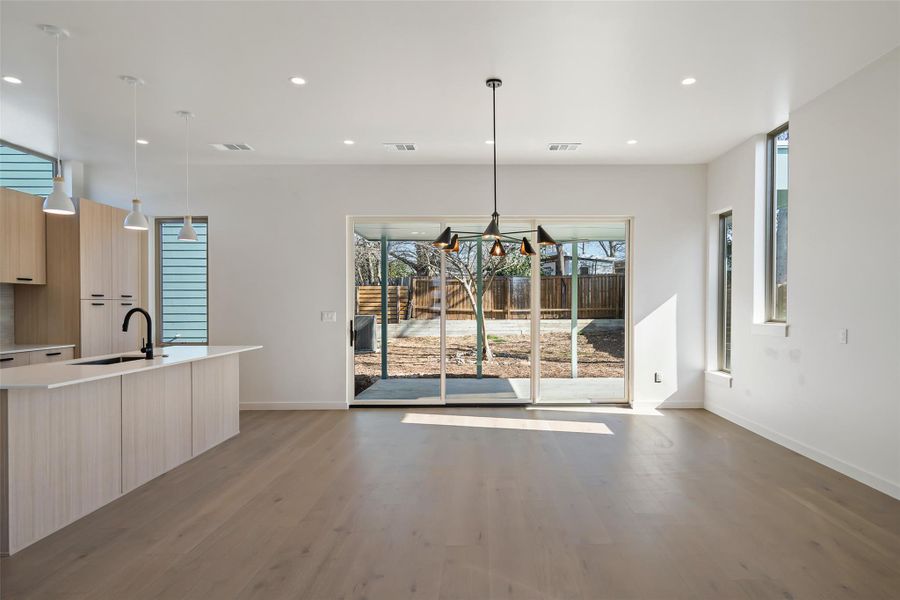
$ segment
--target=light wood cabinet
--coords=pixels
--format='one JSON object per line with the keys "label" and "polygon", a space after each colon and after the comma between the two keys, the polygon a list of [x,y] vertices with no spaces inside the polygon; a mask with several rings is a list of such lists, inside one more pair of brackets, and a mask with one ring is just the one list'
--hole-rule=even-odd
{"label": "light wood cabinet", "polygon": [[142,315],[135,314],[129,324],[129,328],[127,332],[122,332],[122,326],[125,316],[129,310],[137,306],[136,302],[124,298],[122,299],[113,301],[113,309],[112,314],[113,321],[111,325],[112,345],[111,353],[119,353],[139,350],[141,346],[142,334],[142,326],[144,319]]}
{"label": "light wood cabinet", "polygon": [[239,433],[239,366],[237,354],[192,363],[192,376],[193,416],[192,420],[193,434],[192,438],[193,452],[195,456]]}
{"label": "light wood cabinet", "polygon": [[78,220],[80,244],[80,278],[82,299],[114,297],[112,289],[112,255],[113,251],[112,220],[112,207],[94,202],[83,198],[79,205],[79,215]]}
{"label": "light wood cabinet", "polygon": [[6,490],[8,516],[3,550],[11,554],[117,498],[121,492],[121,379],[117,377],[49,390],[41,389],[3,390],[1,399],[9,425],[5,432],[5,458],[7,462],[3,480]]}
{"label": "light wood cabinet", "polygon": [[128,492],[188,460],[192,457],[191,428],[192,413],[191,402],[191,363],[122,376],[122,474],[123,494]]}
{"label": "light wood cabinet", "polygon": [[112,329],[114,314],[114,306],[111,300],[81,300],[81,355],[87,357],[112,353],[113,337]]}
{"label": "light wood cabinet", "polygon": [[0,282],[23,284],[46,284],[46,231],[45,216],[42,210],[43,200],[39,197],[5,188],[0,188]]}
{"label": "light wood cabinet", "polygon": [[51,349],[28,352],[29,356],[30,364],[39,364],[69,360],[74,358],[74,348],[58,348],[56,349]]}
{"label": "light wood cabinet", "polygon": [[0,368],[9,368],[21,366],[26,366],[31,364],[30,352],[19,352],[0,355]]}
{"label": "light wood cabinet", "polygon": [[[131,331],[121,336],[121,323],[125,311],[118,311],[120,301],[146,307],[147,299],[147,253],[143,251],[147,242],[147,232],[125,230],[123,226],[126,211],[85,199],[80,199],[76,216],[48,215],[46,219],[46,251],[47,261],[45,286],[15,286],[15,329],[18,343],[76,343],[75,356],[87,356],[139,349],[143,324],[136,320]],[[97,314],[102,311],[91,305],[90,301],[102,303],[108,308],[105,320]]]}
{"label": "light wood cabinet", "polygon": [[111,211],[109,222],[111,228],[110,235],[112,242],[112,263],[111,267],[112,285],[112,293],[114,298],[132,299],[136,301],[140,298],[141,256],[141,235],[139,231],[124,229],[123,224],[128,212],[114,207],[109,207]]}

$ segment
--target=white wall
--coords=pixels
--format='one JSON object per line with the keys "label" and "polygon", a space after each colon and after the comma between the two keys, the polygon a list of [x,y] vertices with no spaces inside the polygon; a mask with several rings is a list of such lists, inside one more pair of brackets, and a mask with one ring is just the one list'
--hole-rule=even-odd
{"label": "white wall", "polygon": [[[491,209],[491,173],[487,166],[283,166],[211,167],[192,168],[192,212],[210,217],[210,322],[211,344],[263,344],[266,349],[242,356],[241,389],[242,403],[302,403],[307,406],[344,407],[346,395],[346,215],[488,215]],[[635,401],[640,403],[702,406],[704,354],[704,227],[706,172],[705,166],[570,167],[545,166],[505,166],[499,171],[500,211],[505,215],[634,216],[633,248],[635,347]],[[91,168],[89,195],[102,199],[109,194],[102,182],[115,180],[115,174]],[[320,322],[321,310],[338,310],[338,323]],[[652,383],[655,371],[662,373],[663,384]]]}
{"label": "white wall", "polygon": [[[788,337],[775,337],[754,333],[754,287],[760,300],[762,219],[764,136],[748,140],[708,165],[708,225],[713,225],[715,212],[732,207],[734,218],[733,267],[733,388],[710,376],[705,389],[706,408],[896,497],[900,497],[900,245],[898,241],[900,203],[900,50],[896,50],[806,105],[791,111],[790,195],[788,265]],[[709,365],[715,363],[714,294],[708,294],[707,355]],[[849,344],[839,344],[840,328],[849,329]],[[708,291],[716,288],[713,268],[708,272]]]}

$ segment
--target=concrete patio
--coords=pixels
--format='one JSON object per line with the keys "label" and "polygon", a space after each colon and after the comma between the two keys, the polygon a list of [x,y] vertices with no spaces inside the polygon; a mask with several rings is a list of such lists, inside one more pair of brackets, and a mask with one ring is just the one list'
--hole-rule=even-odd
{"label": "concrete patio", "polygon": [[[585,403],[589,402],[616,403],[624,402],[625,386],[623,378],[595,378],[555,379],[540,379],[541,403]],[[526,378],[446,378],[446,394],[448,402],[482,402],[527,403],[531,401],[530,379]],[[401,402],[429,404],[440,404],[440,383],[438,378],[390,378],[380,380],[356,396],[353,402],[368,403]]]}

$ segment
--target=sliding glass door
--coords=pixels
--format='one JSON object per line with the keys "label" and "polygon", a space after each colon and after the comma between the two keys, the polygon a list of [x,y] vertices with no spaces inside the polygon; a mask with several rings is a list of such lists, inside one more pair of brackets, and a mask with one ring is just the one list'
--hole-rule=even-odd
{"label": "sliding glass door", "polygon": [[[539,256],[522,255],[516,243],[505,244],[503,253],[491,253],[492,243],[477,238],[460,240],[458,251],[436,250],[430,242],[448,225],[455,231],[481,231],[481,221],[373,220],[361,219],[352,223],[353,404],[579,403],[590,402],[619,403],[627,402],[627,333],[628,223],[544,222],[558,244],[540,247]],[[504,230],[534,230],[536,221],[504,223]]]}
{"label": "sliding glass door", "polygon": [[628,247],[626,223],[582,223],[553,223],[553,234],[558,244],[541,248],[540,391],[538,401],[545,403],[580,403],[585,402],[622,403],[627,402],[626,383],[626,332]]}
{"label": "sliding glass door", "polygon": [[429,243],[440,232],[439,223],[421,222],[374,222],[356,224],[353,231],[353,370],[354,401],[378,401],[435,404],[441,404],[441,358],[440,345],[441,293],[440,272],[442,257]]}
{"label": "sliding glass door", "polygon": [[[477,239],[460,241],[459,252],[447,252],[445,256],[446,304],[446,403],[531,403],[531,257],[520,254],[518,244],[505,243],[503,255],[491,255],[492,242]],[[479,222],[455,222],[450,224],[454,231],[480,231],[484,225]],[[530,222],[503,224],[509,231],[530,229]]]}

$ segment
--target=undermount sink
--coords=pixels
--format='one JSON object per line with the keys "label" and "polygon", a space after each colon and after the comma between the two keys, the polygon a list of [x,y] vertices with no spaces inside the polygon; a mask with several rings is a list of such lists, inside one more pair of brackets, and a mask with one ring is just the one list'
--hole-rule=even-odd
{"label": "undermount sink", "polygon": [[141,356],[118,356],[114,357],[71,363],[70,364],[76,365],[104,365],[115,364],[138,360],[145,360],[145,357]]}

